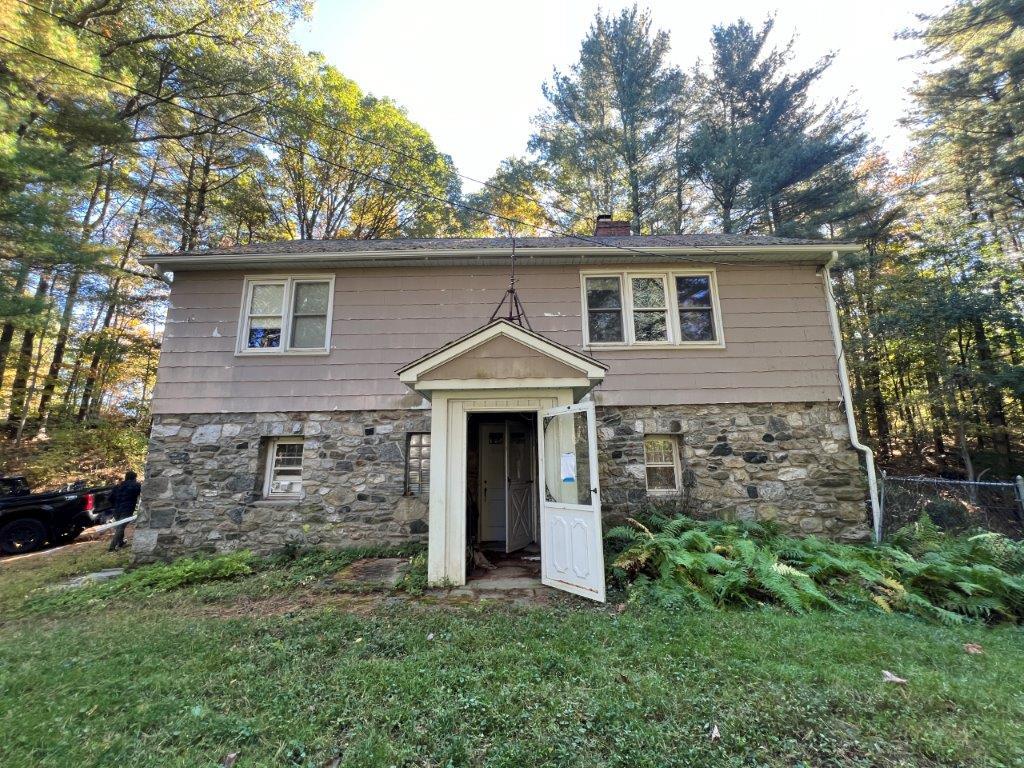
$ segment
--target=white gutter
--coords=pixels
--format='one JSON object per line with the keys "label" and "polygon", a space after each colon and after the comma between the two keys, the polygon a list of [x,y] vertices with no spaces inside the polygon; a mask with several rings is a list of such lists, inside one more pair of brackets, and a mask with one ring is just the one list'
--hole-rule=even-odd
{"label": "white gutter", "polygon": [[[144,256],[139,259],[140,264],[171,270],[176,266],[190,267],[251,266],[259,264],[279,264],[295,261],[334,264],[370,261],[381,264],[391,261],[442,261],[473,258],[508,258],[509,248],[423,249],[371,250],[340,252],[265,252],[247,253],[243,251],[228,253],[167,253]],[[709,263],[723,256],[764,256],[766,261],[795,261],[794,256],[804,256],[806,261],[813,262],[815,255],[820,254],[861,250],[859,245],[844,244],[839,246],[803,245],[668,247],[662,246],[646,246],[642,248],[603,246],[599,245],[589,246],[521,248],[516,254],[521,263],[535,258],[573,257],[583,261],[597,257],[603,259],[619,259],[634,258],[639,255],[672,256],[694,256],[707,255]]]}
{"label": "white gutter", "polygon": [[830,259],[823,269],[823,275],[830,322],[833,338],[842,395],[852,447],[863,454],[867,473],[873,522],[873,536],[876,543],[881,542],[881,511],[873,452],[868,446],[860,442],[858,435],[842,340],[840,324],[831,284],[830,269],[838,260],[839,252],[834,250]]}

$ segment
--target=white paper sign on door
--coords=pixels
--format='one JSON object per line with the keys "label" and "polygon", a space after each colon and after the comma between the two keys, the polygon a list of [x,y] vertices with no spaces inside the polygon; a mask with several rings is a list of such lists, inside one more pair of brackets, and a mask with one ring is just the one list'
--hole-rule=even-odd
{"label": "white paper sign on door", "polygon": [[561,453],[560,464],[560,474],[563,483],[573,483],[576,479],[576,456],[574,452]]}

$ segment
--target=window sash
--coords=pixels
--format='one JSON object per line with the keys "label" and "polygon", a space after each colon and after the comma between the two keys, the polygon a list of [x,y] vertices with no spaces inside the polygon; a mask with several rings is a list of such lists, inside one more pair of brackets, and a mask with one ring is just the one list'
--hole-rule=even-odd
{"label": "window sash", "polygon": [[[587,347],[618,346],[705,347],[723,347],[716,275],[714,270],[667,270],[663,271],[640,269],[617,272],[583,272],[582,277],[582,298],[586,314],[585,343]],[[614,307],[590,307],[590,281],[596,279],[617,280],[620,288],[620,305],[630,311]],[[620,321],[624,325],[618,339],[606,340],[594,338],[592,317],[601,313],[617,314],[621,312]],[[644,278],[661,281],[664,293],[663,306],[642,306],[645,302],[637,298],[633,283]],[[677,278],[700,278],[706,281],[706,302],[680,301]],[[653,322],[652,315],[665,315],[664,337],[659,333],[658,338],[644,339],[644,329],[649,328]],[[687,332],[688,327],[692,330],[695,323],[707,331],[699,336]]]}
{"label": "window sash", "polygon": [[[627,337],[627,331],[625,325],[623,279],[618,275],[596,275],[584,277],[584,290],[587,306],[587,323],[588,339],[594,335],[593,319],[602,316],[615,316],[618,320],[618,339],[601,339],[594,343],[624,343]],[[608,306],[590,307],[590,301],[591,290],[590,282],[600,280],[616,280],[618,297],[617,306]]]}
{"label": "window sash", "polygon": [[[680,464],[677,440],[671,436],[648,436],[644,440],[645,478],[648,491],[659,493],[679,492],[680,487],[681,466]],[[669,456],[655,459],[651,458],[651,452],[648,445],[653,441],[666,442]],[[671,469],[672,485],[661,485],[652,483],[652,473],[656,478],[660,473],[656,470]],[[655,470],[654,474],[650,470]]]}
{"label": "window sash", "polygon": [[[672,334],[671,325],[669,319],[667,282],[664,275],[643,275],[631,274],[629,277],[630,295],[632,311],[632,344],[663,344],[669,342]],[[648,306],[638,306],[636,286],[638,281],[657,281],[661,287],[661,303]],[[637,317],[654,319],[659,316],[664,326],[664,334],[657,338],[639,338]]]}
{"label": "window sash", "polygon": [[[289,276],[278,278],[257,278],[248,280],[244,296],[245,301],[237,351],[241,354],[278,354],[292,352],[304,353],[329,351],[331,331],[330,323],[333,305],[333,277],[297,277]],[[304,285],[325,285],[327,292],[326,310],[322,312],[296,311],[298,288]],[[268,314],[263,307],[254,312],[253,302],[257,289],[263,286],[280,286],[282,290],[280,313]],[[301,321],[315,320],[322,317],[323,331],[322,341],[316,346],[296,345],[296,332]],[[271,323],[276,320],[277,325],[268,324],[262,327],[277,329],[276,344],[253,345],[252,331],[261,328],[261,323]]]}
{"label": "window sash", "polygon": [[[264,491],[264,497],[268,498],[295,497],[300,496],[303,462],[304,440],[300,438],[275,438],[270,441],[267,450]],[[274,484],[283,482],[298,483],[298,487],[290,487],[286,490],[274,490]],[[292,446],[298,446],[295,450]],[[291,449],[281,450],[287,447]]]}

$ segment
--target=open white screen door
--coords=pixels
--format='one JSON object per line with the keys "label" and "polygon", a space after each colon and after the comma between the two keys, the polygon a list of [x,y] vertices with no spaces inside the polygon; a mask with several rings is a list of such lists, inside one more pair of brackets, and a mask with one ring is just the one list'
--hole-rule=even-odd
{"label": "open white screen door", "polygon": [[599,492],[595,414],[594,403],[581,403],[540,412],[539,447],[540,485],[542,583],[604,603],[605,593],[600,496]]}

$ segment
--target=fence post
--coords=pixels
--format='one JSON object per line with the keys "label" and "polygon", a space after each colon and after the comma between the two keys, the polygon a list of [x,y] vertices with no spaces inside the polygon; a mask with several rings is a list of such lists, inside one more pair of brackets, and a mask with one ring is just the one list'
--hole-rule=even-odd
{"label": "fence post", "polygon": [[882,483],[879,493],[879,530],[875,533],[876,543],[881,543],[883,530],[885,525],[885,506],[886,486],[887,472],[883,469],[881,472]]}
{"label": "fence post", "polygon": [[1017,516],[1019,521],[1024,525],[1024,477],[1017,475],[1015,481],[1016,492],[1018,504],[1017,511]]}

